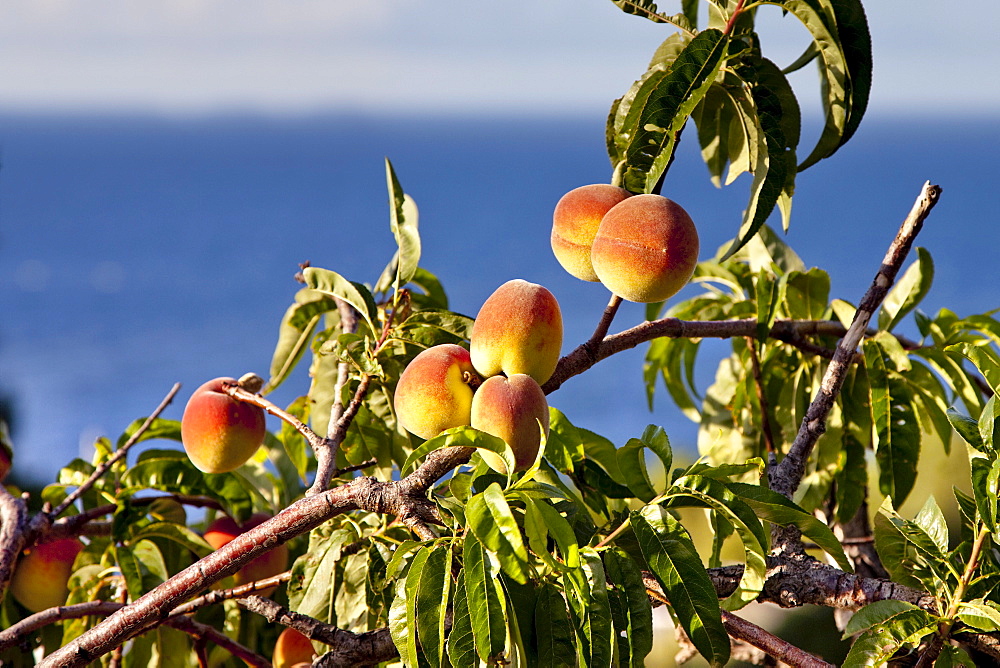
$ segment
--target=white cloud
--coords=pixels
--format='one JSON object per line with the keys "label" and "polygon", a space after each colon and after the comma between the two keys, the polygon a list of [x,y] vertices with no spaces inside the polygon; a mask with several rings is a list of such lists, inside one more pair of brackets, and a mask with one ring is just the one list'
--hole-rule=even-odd
{"label": "white cloud", "polygon": [[[374,0],[362,3],[344,0],[8,0],[0,5],[0,107],[8,109],[141,109],[165,112],[195,112],[239,108],[291,113],[332,109],[519,110],[572,108],[589,113],[604,109],[640,72],[667,28],[622,13],[606,0],[506,0],[500,3],[441,3],[428,0]],[[979,21],[967,22],[964,14],[932,12],[931,0],[908,2],[873,0],[868,8],[876,51],[876,82],[872,109],[945,108],[956,98],[973,108],[1000,109],[1000,89],[984,85],[972,64],[997,59],[1000,48],[990,34],[990,17],[1000,17],[1000,6],[981,7]],[[791,59],[800,51],[807,35],[796,21],[767,6],[760,15],[768,20],[765,47],[774,42],[776,58]],[[659,4],[670,12],[670,1]]]}

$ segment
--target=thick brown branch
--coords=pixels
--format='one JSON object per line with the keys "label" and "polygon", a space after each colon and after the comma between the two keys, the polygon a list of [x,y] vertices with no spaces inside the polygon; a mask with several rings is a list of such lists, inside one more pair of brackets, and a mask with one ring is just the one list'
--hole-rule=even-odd
{"label": "thick brown branch", "polygon": [[[0,649],[13,646],[30,633],[55,622],[91,616],[103,616],[112,614],[125,607],[122,603],[103,601],[92,601],[83,603],[47,609],[23,619],[0,632]],[[229,638],[211,626],[197,622],[185,616],[178,616],[167,619],[164,623],[200,639],[205,639],[227,650],[234,656],[245,661],[250,665],[262,668],[270,668],[270,663],[246,647]]]}
{"label": "thick brown branch", "polygon": [[[939,199],[941,188],[926,183],[888,250],[872,284],[860,302],[851,326],[838,345],[836,352],[825,372],[819,389],[808,409],[795,440],[782,462],[768,473],[772,489],[790,498],[798,487],[804,474],[806,463],[816,442],[825,430],[827,417],[842,386],[849,366],[852,362],[870,319],[887,294],[924,221]],[[781,547],[782,540],[777,540],[777,547]]]}
{"label": "thick brown branch", "polygon": [[182,614],[190,614],[202,608],[219,603],[226,600],[243,598],[259,592],[274,588],[283,583],[288,582],[291,578],[291,571],[286,571],[277,575],[228,589],[218,590],[213,590],[186,603],[177,607],[172,611],[171,616],[176,616]]}
{"label": "thick brown branch", "polygon": [[336,466],[336,454],[343,440],[367,393],[371,377],[363,374],[353,398],[336,423],[330,429],[330,438],[324,440],[324,447],[322,451],[317,451],[317,470],[313,484],[305,494],[309,495],[320,493],[328,488],[331,480],[340,473]]}
{"label": "thick brown branch", "polygon": [[446,473],[468,460],[472,453],[472,448],[447,448],[429,454],[424,463],[404,479],[394,482],[383,482],[370,478],[357,478],[340,487],[301,499],[270,519],[236,538],[112,615],[95,627],[45,658],[40,666],[83,666],[167,618],[176,607],[257,557],[341,513],[359,509],[395,516],[411,527],[439,523],[436,508],[427,496],[427,490]]}

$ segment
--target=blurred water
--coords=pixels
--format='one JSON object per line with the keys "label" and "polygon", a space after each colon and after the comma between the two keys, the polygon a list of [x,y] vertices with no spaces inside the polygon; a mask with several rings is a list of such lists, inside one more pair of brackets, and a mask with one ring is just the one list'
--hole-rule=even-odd
{"label": "blurred water", "polygon": [[[267,371],[279,320],[297,288],[292,276],[304,259],[362,282],[373,282],[393,252],[382,158],[390,156],[403,186],[420,207],[424,266],[442,278],[455,310],[472,315],[497,285],[516,276],[544,284],[560,298],[566,322],[565,352],[589,336],[609,296],[600,285],[580,282],[562,272],[547,247],[551,210],[561,193],[583,183],[607,181],[610,171],[603,145],[603,119],[317,117],[293,118],[226,117],[184,120],[149,117],[7,117],[0,119],[0,389],[16,399],[15,466],[26,476],[49,481],[59,466],[103,433],[114,439],[131,420],[149,413],[176,380],[185,387],[165,416],[178,420],[189,392],[208,377]],[[871,279],[884,251],[926,179],[944,186],[943,197],[919,240],[935,257],[937,280],[923,310],[948,306],[963,315],[1000,306],[995,251],[1000,237],[993,160],[1000,143],[993,118],[944,127],[938,120],[868,120],[841,153],[800,175],[789,241],[808,263],[831,271],[834,296],[857,302]],[[651,422],[665,426],[676,447],[691,447],[696,429],[659,394],[653,414],[648,413],[641,378],[641,349],[603,362],[549,398],[575,422],[621,443]],[[735,234],[748,185],[745,178],[723,191],[712,188],[692,137],[685,137],[664,192],[683,204],[699,225],[704,257]],[[283,404],[306,390],[309,382],[300,372],[272,397]],[[639,322],[643,309],[629,304],[618,315],[615,330]]]}

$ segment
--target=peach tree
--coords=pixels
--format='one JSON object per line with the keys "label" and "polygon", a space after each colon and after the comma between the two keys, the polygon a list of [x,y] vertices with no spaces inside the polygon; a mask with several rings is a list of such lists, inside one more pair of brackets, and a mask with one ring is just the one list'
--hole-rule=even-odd
{"label": "peach tree", "polygon": [[[683,130],[696,142],[717,185],[750,174],[750,196],[730,244],[667,280],[667,293],[621,288],[653,260],[615,265],[597,247],[610,239],[612,257],[629,243],[669,257],[673,232],[654,242],[654,223],[638,215],[608,231],[602,210],[581,242],[573,225],[557,228],[551,242],[579,245],[566,268],[592,266],[612,293],[591,337],[561,356],[561,332],[536,303],[513,297],[473,318],[450,310],[444,286],[422,264],[416,207],[387,161],[390,226],[399,250],[369,284],[306,263],[297,277],[303,284],[281,320],[268,378],[219,381],[211,415],[186,426],[160,416],[178,388],[148,417],[131,424],[115,443],[101,437],[92,461],[73,460],[41,494],[42,510],[33,514],[15,489],[0,490],[0,648],[4,665],[256,665],[408,665],[641,666],[653,646],[652,608],[666,605],[685,654],[720,666],[737,657],[805,666],[830,665],[740,616],[751,602],[790,608],[811,604],[836,609],[837,632],[852,640],[844,665],[970,665],[1000,662],[1000,405],[1000,322],[991,315],[924,314],[919,308],[934,279],[931,254],[922,248],[903,266],[942,189],[926,183],[858,301],[831,296],[828,273],[806,266],[765,222],[776,212],[787,229],[796,174],[833,154],[852,137],[865,112],[871,81],[871,43],[860,0],[709,0],[704,26],[695,0],[668,16],[647,0],[614,0],[620,9],[671,29],[643,74],[613,103],[607,122],[608,182],[622,204],[670,194],[669,168]],[[637,424],[630,440],[618,444],[574,424],[558,407],[558,389],[608,357],[644,345],[645,366],[635,374],[651,396],[662,389],[699,428],[697,462],[676,461],[665,429]],[[969,451],[972,492],[954,491],[959,517],[950,525],[932,496],[913,518],[896,511],[909,496],[922,494],[916,466],[922,450],[953,446]],[[754,13],[767,4],[796,18],[812,39],[800,59],[783,68],[763,57]],[[815,145],[801,151],[799,104],[786,75],[812,62],[817,66],[825,121]],[[731,341],[708,388],[698,388],[694,371],[703,340]],[[281,408],[266,397],[308,361],[310,381],[300,398]],[[278,417],[274,431],[225,431],[233,408]],[[534,393],[513,436],[514,390],[482,391],[523,376]],[[622,296],[648,303],[645,320],[610,333]],[[689,508],[707,514],[712,535],[700,552],[692,535]],[[403,383],[401,378],[414,357],[432,349],[447,352]],[[475,357],[507,358],[518,358],[483,373]],[[689,278],[696,288],[691,298],[664,300]],[[165,442],[128,460],[133,444],[155,439]],[[287,552],[292,566],[265,569],[275,552]],[[176,443],[196,441],[198,467]],[[886,501],[873,513],[867,498],[875,488]],[[248,444],[249,456],[211,450]],[[287,640],[286,627],[313,641]],[[514,335],[504,327],[539,322]]]}

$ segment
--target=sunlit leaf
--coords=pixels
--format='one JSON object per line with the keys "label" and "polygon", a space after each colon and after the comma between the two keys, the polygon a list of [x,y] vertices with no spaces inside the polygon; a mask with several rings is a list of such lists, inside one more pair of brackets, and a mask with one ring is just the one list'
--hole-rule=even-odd
{"label": "sunlit leaf", "polygon": [[570,622],[565,600],[559,589],[550,582],[542,582],[537,591],[535,614],[535,633],[538,652],[538,667],[569,668],[576,666],[576,655],[573,629]]}
{"label": "sunlit leaf", "polygon": [[480,658],[488,663],[502,652],[505,646],[505,617],[503,605],[504,598],[498,584],[498,574],[494,569],[483,547],[473,534],[469,533],[466,537],[463,550],[466,594],[475,646]]}
{"label": "sunlit leaf", "polygon": [[647,563],[663,589],[678,620],[699,652],[714,666],[722,666],[728,661],[730,653],[729,637],[722,624],[719,603],[715,589],[687,532],[672,516],[656,506],[647,506],[641,511],[632,511],[630,517],[632,526]]}
{"label": "sunlit leaf", "polygon": [[705,94],[719,69],[728,41],[721,31],[710,29],[701,32],[691,41],[667,69],[652,69],[641,79],[617,107],[614,131],[616,150],[611,156],[614,165],[623,159],[625,163],[622,183],[626,189],[636,193],[651,193],[669,162],[679,132],[699,101]]}
{"label": "sunlit leaf", "polygon": [[312,267],[307,267],[302,271],[303,279],[307,286],[328,296],[342,299],[351,305],[365,320],[371,332],[377,332],[381,330],[373,324],[378,320],[378,310],[371,292],[364,285],[350,281],[334,271]]}
{"label": "sunlit leaf", "polygon": [[934,267],[930,252],[921,247],[916,248],[917,258],[907,269],[903,275],[895,284],[883,301],[878,320],[880,330],[890,331],[921,302],[929,291],[934,277]]}
{"label": "sunlit leaf", "polygon": [[467,504],[466,515],[470,530],[488,551],[496,554],[502,568],[511,578],[520,583],[526,582],[528,555],[518,525],[499,485],[493,482],[483,493],[473,496]]}
{"label": "sunlit leaf", "polygon": [[631,668],[643,668],[646,657],[652,649],[653,639],[652,611],[642,579],[641,571],[633,560],[623,551],[617,548],[611,548],[602,553],[607,579],[610,586],[608,593],[614,628],[618,659],[621,666]]}

